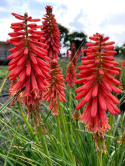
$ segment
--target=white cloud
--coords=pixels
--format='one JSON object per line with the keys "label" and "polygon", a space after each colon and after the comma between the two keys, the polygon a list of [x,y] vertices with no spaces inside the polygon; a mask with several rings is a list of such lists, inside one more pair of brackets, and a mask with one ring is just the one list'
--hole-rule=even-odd
{"label": "white cloud", "polygon": [[[0,12],[4,12],[4,14],[9,11],[10,13],[13,12],[21,14],[27,12],[34,17],[40,18],[45,14],[40,8],[40,6],[38,9],[37,3],[41,4],[42,9],[42,5],[49,4],[53,4],[53,13],[58,23],[60,23],[64,26],[68,28],[71,32],[75,30],[79,31],[82,28],[77,26],[79,25],[83,24],[83,32],[85,32],[88,36],[92,35],[97,32],[102,33],[109,36],[111,40],[115,39],[117,44],[122,43],[120,42],[125,42],[124,38],[125,37],[120,34],[122,33],[123,35],[125,31],[124,27],[125,23],[121,20],[123,20],[123,16],[121,15],[125,15],[125,9],[124,0],[115,1],[113,0],[79,0],[75,1],[67,0],[52,0],[54,1],[48,0],[34,0],[36,1],[28,0],[17,1],[13,0],[8,0],[8,6],[10,6],[8,10],[3,6],[0,5]],[[10,17],[10,19],[4,18],[3,21],[1,16],[0,22],[1,32],[2,32],[0,40],[4,40],[4,42],[7,38],[7,35],[12,20],[15,20]],[[33,10],[39,12],[39,16],[37,13],[35,16],[31,14]],[[78,19],[77,17],[80,13],[80,11],[82,11]],[[35,5],[31,6],[32,2],[37,5]],[[115,22],[115,17],[117,18],[116,23]],[[74,22],[76,18],[77,18],[77,22]],[[112,18],[114,19],[112,22]],[[118,24],[117,26],[117,22],[118,20]],[[77,23],[81,23],[79,24],[77,25]],[[119,35],[120,37],[117,36]]]}
{"label": "white cloud", "polygon": [[1,34],[0,41],[5,41],[9,38],[8,33],[12,31],[10,28],[10,25],[13,21],[13,19],[4,19],[4,22],[1,18],[0,20]]}

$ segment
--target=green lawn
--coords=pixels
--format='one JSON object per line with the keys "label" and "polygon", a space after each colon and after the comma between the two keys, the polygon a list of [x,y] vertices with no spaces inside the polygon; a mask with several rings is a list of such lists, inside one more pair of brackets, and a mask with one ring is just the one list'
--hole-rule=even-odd
{"label": "green lawn", "polygon": [[[61,68],[62,72],[64,75],[65,78],[66,70],[68,62],[63,60],[64,59],[59,59],[59,61]],[[7,73],[8,69],[8,66],[0,66],[0,79],[3,79]],[[118,63],[119,61],[119,68],[121,65],[121,60],[117,59],[116,60]],[[81,62],[78,62],[78,66],[81,65]]]}
{"label": "green lawn", "polygon": [[0,79],[3,79],[6,75],[8,71],[8,66],[0,66]]}

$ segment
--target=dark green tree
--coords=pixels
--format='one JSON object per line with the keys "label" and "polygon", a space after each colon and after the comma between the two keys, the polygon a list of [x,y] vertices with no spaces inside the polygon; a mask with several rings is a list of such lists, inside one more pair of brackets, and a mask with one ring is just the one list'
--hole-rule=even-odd
{"label": "dark green tree", "polygon": [[120,47],[119,46],[115,46],[115,51],[117,52],[116,55],[119,55],[119,51]]}
{"label": "dark green tree", "polygon": [[82,43],[83,41],[83,45],[85,45],[87,41],[87,35],[86,35],[82,32],[72,32],[74,33],[67,34],[64,39],[64,46],[69,47],[70,48],[72,43],[74,43],[76,48],[76,51]]}
{"label": "dark green tree", "polygon": [[61,34],[60,35],[60,40],[64,39],[67,35],[69,32],[69,30],[65,27],[60,24],[58,24],[59,29]]}
{"label": "dark green tree", "polygon": [[125,55],[125,43],[120,47],[119,48],[119,54],[121,55]]}

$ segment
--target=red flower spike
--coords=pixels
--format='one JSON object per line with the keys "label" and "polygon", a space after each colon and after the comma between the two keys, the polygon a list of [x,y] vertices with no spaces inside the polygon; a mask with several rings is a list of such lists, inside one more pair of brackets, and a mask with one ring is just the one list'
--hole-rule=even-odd
{"label": "red flower spike", "polygon": [[76,75],[76,70],[73,64],[73,62],[69,62],[68,66],[67,67],[66,74],[66,78],[67,86],[69,87],[73,87],[75,85]]}
{"label": "red flower spike", "polygon": [[[9,80],[12,80],[12,85],[14,81],[15,82],[13,86],[10,87],[10,92],[11,90],[10,96],[14,95],[15,94],[21,89],[25,86],[25,90],[20,94],[22,95],[18,95],[18,101],[20,101],[30,109],[29,112],[30,112],[35,109],[38,109],[40,101],[42,98],[42,93],[46,91],[46,87],[47,83],[46,78],[50,78],[49,71],[49,67],[48,69],[49,64],[45,61],[50,59],[47,55],[46,44],[41,42],[38,42],[37,39],[40,39],[42,34],[44,34],[40,31],[37,31],[37,28],[39,28],[36,23],[32,22],[37,22],[41,20],[37,19],[32,19],[32,17],[28,17],[28,15],[26,12],[23,16],[13,13],[11,14],[17,18],[17,19],[22,20],[22,22],[14,23],[11,24],[11,28],[15,31],[8,34],[12,37],[8,42],[12,43],[15,47],[9,50],[12,54],[7,58],[12,60],[9,63],[10,66],[9,69],[11,72],[9,76]],[[43,69],[42,65],[44,65]]]}
{"label": "red flower spike", "polygon": [[69,49],[67,49],[66,53],[67,59],[69,56]]}
{"label": "red flower spike", "polygon": [[76,61],[77,59],[75,53],[75,47],[74,42],[71,46],[71,52],[70,61],[67,67],[66,74],[66,78],[67,86],[70,88],[74,86],[76,78],[76,68],[77,62]]}
{"label": "red flower spike", "polygon": [[81,121],[85,123],[88,130],[92,131],[95,133],[99,132],[103,134],[109,127],[110,129],[106,115],[106,110],[108,110],[113,115],[120,112],[119,108],[114,104],[119,104],[119,102],[117,98],[111,94],[112,91],[116,93],[121,93],[121,91],[117,86],[116,88],[115,84],[119,85],[120,83],[119,81],[115,79],[112,75],[116,75],[118,74],[120,69],[117,67],[118,63],[114,61],[114,57],[112,56],[116,53],[114,50],[114,45],[113,47],[114,42],[108,42],[106,41],[110,38],[109,37],[105,37],[102,35],[98,33],[96,33],[96,34],[88,38],[90,39],[94,41],[95,42],[87,43],[88,48],[83,50],[87,53],[87,57],[82,57],[82,66],[78,67],[81,71],[76,75],[83,78],[80,79],[75,81],[75,83],[83,83],[83,85],[74,91],[79,94],[74,98],[77,99],[82,99],[78,105],[76,107],[77,110],[81,108],[86,104],[85,110],[84,111],[81,116]]}
{"label": "red flower spike", "polygon": [[82,57],[84,54],[84,47],[82,46],[80,50],[81,54]]}
{"label": "red flower spike", "polygon": [[41,36],[45,37],[45,43],[47,44],[48,56],[49,57],[52,59],[58,59],[58,55],[60,51],[60,33],[57,22],[56,21],[55,17],[52,13],[52,7],[50,6],[46,6],[46,14],[45,14],[43,19],[44,21],[42,22],[42,26],[41,31],[42,29],[43,35]]}
{"label": "red flower spike", "polygon": [[75,56],[76,51],[74,43],[72,43],[71,47],[71,51],[70,62],[71,60],[76,68],[77,65],[77,59],[76,54]]}
{"label": "red flower spike", "polygon": [[50,63],[50,72],[51,78],[48,78],[47,81],[49,82],[48,91],[44,93],[44,100],[46,100],[46,102],[50,102],[50,105],[48,109],[51,110],[53,107],[54,115],[56,115],[58,116],[59,114],[57,109],[58,101],[58,100],[66,102],[65,95],[63,92],[65,90],[64,86],[64,82],[63,75],[61,71],[60,67],[57,60],[55,59],[53,60],[51,60]]}
{"label": "red flower spike", "polygon": [[121,65],[121,69],[125,69],[125,60],[122,60]]}

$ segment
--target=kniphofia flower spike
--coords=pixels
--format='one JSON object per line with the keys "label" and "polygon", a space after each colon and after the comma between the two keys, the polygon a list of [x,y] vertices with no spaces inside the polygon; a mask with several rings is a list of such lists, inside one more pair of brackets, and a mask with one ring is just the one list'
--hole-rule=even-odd
{"label": "kniphofia flower spike", "polygon": [[49,68],[49,64],[45,61],[49,61],[50,59],[47,55],[46,44],[42,42],[38,42],[38,40],[43,41],[46,39],[40,35],[44,34],[40,31],[37,31],[37,28],[41,28],[41,26],[39,26],[35,23],[33,22],[37,22],[41,20],[39,19],[31,19],[33,18],[26,13],[25,12],[24,16],[18,14],[12,13],[12,15],[16,17],[19,20],[21,20],[21,22],[11,24],[11,28],[15,31],[8,34],[11,36],[11,39],[7,40],[7,42],[12,43],[15,47],[9,50],[12,54],[7,58],[12,60],[9,63],[10,66],[9,69],[11,72],[9,76],[9,80],[11,80],[13,85],[13,87],[11,86],[10,90],[10,94],[11,96],[15,94],[21,89],[25,86],[25,89],[20,96],[21,100],[21,102],[27,106],[28,106],[30,112],[33,109],[38,109],[39,103],[39,102],[42,98],[42,94],[46,89],[46,85],[49,85],[45,78],[50,78],[50,75],[48,74]]}
{"label": "kniphofia flower spike", "polygon": [[74,66],[73,62],[69,62],[69,63],[67,67],[66,74],[66,78],[67,86],[70,88],[74,86],[75,85],[76,75],[76,68]]}
{"label": "kniphofia flower spike", "polygon": [[82,66],[78,66],[81,71],[77,75],[77,76],[82,78],[76,81],[76,83],[83,83],[83,85],[74,91],[79,94],[74,98],[77,99],[82,99],[76,107],[77,110],[85,106],[84,112],[82,113],[81,117],[82,121],[86,124],[87,129],[94,132],[95,133],[97,132],[102,133],[109,128],[110,128],[106,114],[106,110],[107,110],[113,115],[120,112],[119,108],[115,105],[120,103],[119,102],[119,101],[111,92],[117,93],[121,93],[121,90],[114,85],[120,85],[120,82],[113,77],[113,75],[117,75],[119,72],[120,68],[116,67],[119,63],[113,60],[116,59],[112,56],[117,53],[115,52],[113,44],[116,42],[110,41],[112,42],[108,42],[106,41],[110,38],[109,37],[105,37],[102,35],[98,33],[97,33],[92,36],[88,38],[94,42],[87,43],[88,48],[83,50],[87,53],[87,57],[82,57]]}
{"label": "kniphofia flower spike", "polygon": [[67,59],[69,56],[69,49],[67,49],[66,54]]}
{"label": "kniphofia flower spike", "polygon": [[58,102],[59,101],[57,100],[66,102],[65,95],[63,91],[65,90],[64,85],[64,80],[63,75],[61,71],[61,69],[59,65],[57,60],[56,59],[52,60],[50,62],[50,72],[51,78],[48,79],[49,84],[48,89],[47,93],[46,91],[44,95],[44,100],[46,100],[46,102],[50,102],[50,105],[48,109],[51,110],[53,107],[54,115],[56,115],[58,116],[59,114],[57,108]]}
{"label": "kniphofia flower spike", "polygon": [[77,59],[76,52],[75,45],[76,44],[72,43],[71,47],[71,51],[70,62],[71,60],[76,68],[77,65]]}
{"label": "kniphofia flower spike", "polygon": [[67,66],[66,74],[66,78],[67,86],[70,88],[74,86],[76,78],[76,72],[77,58],[76,59],[77,56],[75,51],[75,47],[74,42],[71,46],[71,54],[69,64]]}
{"label": "kniphofia flower spike", "polygon": [[52,59],[58,59],[58,54],[60,51],[60,33],[57,22],[56,21],[55,17],[52,13],[52,7],[50,6],[46,6],[46,14],[43,19],[45,20],[42,23],[42,29],[43,35],[45,38],[45,43],[47,44],[48,56],[49,57]]}

